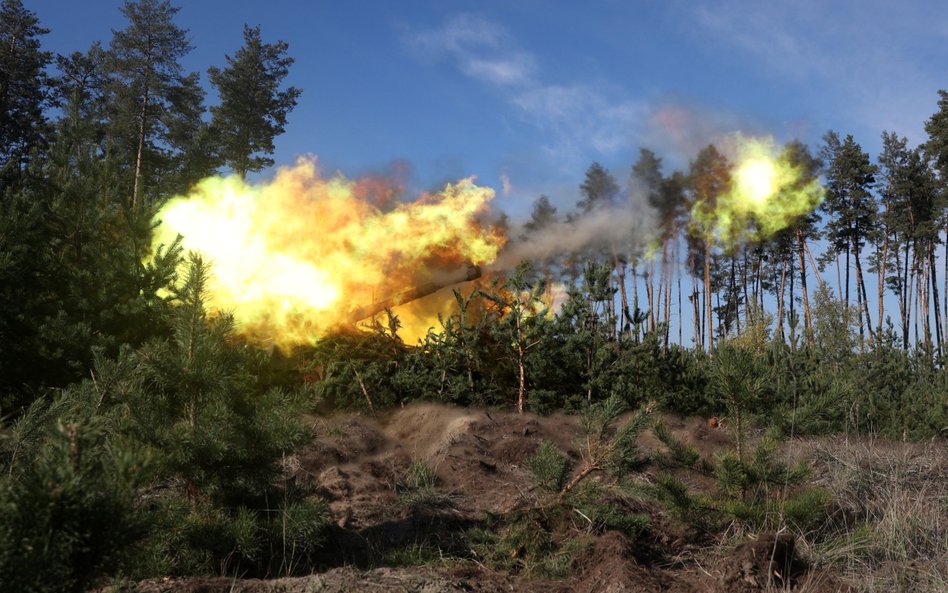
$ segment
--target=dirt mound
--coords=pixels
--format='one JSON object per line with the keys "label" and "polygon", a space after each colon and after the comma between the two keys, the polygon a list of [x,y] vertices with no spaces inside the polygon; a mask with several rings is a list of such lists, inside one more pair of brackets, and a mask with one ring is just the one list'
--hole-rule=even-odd
{"label": "dirt mound", "polygon": [[805,568],[796,555],[796,540],[791,534],[763,533],[755,540],[743,543],[737,546],[732,553],[722,564],[723,582],[730,591],[758,591],[767,587],[792,587]]}
{"label": "dirt mound", "polygon": [[421,462],[433,469],[439,478],[439,488],[453,496],[457,512],[466,515],[507,511],[532,485],[524,464],[543,440],[549,440],[572,457],[578,459],[576,444],[580,429],[577,418],[561,415],[547,417],[483,411],[435,404],[417,404],[372,418],[348,414],[313,420],[316,442],[297,454],[297,480],[310,481],[327,500],[333,521],[341,527],[360,529],[383,521],[403,519],[396,492],[399,479],[411,464]]}
{"label": "dirt mound", "polygon": [[[606,489],[595,502],[615,510],[614,522],[631,515],[648,516],[648,529],[633,544],[624,534],[594,526],[581,512],[572,529],[589,542],[589,548],[572,559],[568,580],[552,581],[494,571],[475,562],[461,561],[438,568],[428,566],[354,571],[352,567],[401,566],[404,553],[436,551],[432,564],[440,557],[468,558],[471,549],[465,533],[484,529],[535,504],[539,495],[526,463],[545,439],[574,461],[574,471],[583,463],[580,451],[582,432],[579,417],[557,414],[548,417],[420,403],[372,417],[348,414],[311,419],[315,440],[284,464],[290,479],[313,488],[326,499],[332,522],[324,555],[316,560],[328,570],[306,578],[267,580],[196,579],[141,582],[139,593],[294,592],[377,591],[498,591],[650,593],[702,593],[714,591],[757,592],[771,584],[810,591],[835,591],[839,589],[810,586],[794,554],[794,540],[769,534],[737,547],[711,574],[689,559],[702,554],[696,535],[669,518],[661,505],[647,499],[611,500]],[[698,450],[705,459],[731,443],[726,431],[709,427],[705,420],[663,417],[673,436]],[[421,465],[438,481],[409,498],[410,476]],[[651,433],[641,435],[637,444],[646,455],[663,447]],[[588,478],[594,483],[602,478],[598,473]],[[702,565],[715,566],[706,556]]]}
{"label": "dirt mound", "polygon": [[703,591],[692,586],[687,580],[676,579],[664,570],[644,567],[637,563],[628,540],[621,534],[611,531],[599,537],[592,549],[582,556],[577,563],[578,573],[582,575],[571,589],[578,593],[649,593],[671,591],[683,593]]}
{"label": "dirt mound", "polygon": [[739,544],[720,564],[719,571],[722,590],[737,593],[758,593],[764,591],[805,591],[809,593],[843,593],[851,591],[850,587],[841,583],[826,571],[808,570],[805,564],[797,554],[795,538],[792,534],[767,532],[759,535],[756,539]]}

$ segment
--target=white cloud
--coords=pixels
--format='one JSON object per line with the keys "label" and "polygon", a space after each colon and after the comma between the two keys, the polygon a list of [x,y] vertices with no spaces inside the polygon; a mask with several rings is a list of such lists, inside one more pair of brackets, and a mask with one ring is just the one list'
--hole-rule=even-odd
{"label": "white cloud", "polygon": [[407,40],[416,50],[434,59],[450,59],[466,75],[490,84],[499,85],[516,85],[528,83],[534,70],[534,60],[531,55],[516,48],[504,29],[496,24],[473,15],[459,15],[450,20],[441,28],[411,35]]}
{"label": "white cloud", "polygon": [[608,155],[630,147],[638,125],[645,119],[647,110],[643,104],[623,98],[614,98],[588,83],[551,81],[541,77],[534,54],[520,48],[513,37],[501,25],[474,15],[458,15],[439,28],[415,33],[408,39],[411,46],[430,59],[449,59],[468,77],[490,85],[518,110],[520,116],[543,133],[547,141],[543,150],[561,166],[574,168],[586,160],[590,151]]}
{"label": "white cloud", "polygon": [[521,84],[528,80],[533,67],[531,59],[524,55],[520,54],[500,59],[486,59],[470,57],[461,63],[461,69],[469,76],[497,85],[514,85]]}

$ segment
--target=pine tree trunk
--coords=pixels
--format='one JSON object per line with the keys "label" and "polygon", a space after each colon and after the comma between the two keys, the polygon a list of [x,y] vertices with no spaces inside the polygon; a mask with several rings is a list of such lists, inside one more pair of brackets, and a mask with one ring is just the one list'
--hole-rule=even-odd
{"label": "pine tree trunk", "polygon": [[903,311],[902,327],[903,331],[903,348],[907,350],[909,346],[909,334],[911,322],[911,309],[912,305],[911,296],[912,281],[909,267],[910,243],[906,236],[904,263],[904,271],[902,279],[903,286],[902,290],[904,295],[902,300],[904,304]]}
{"label": "pine tree trunk", "polygon": [[699,301],[697,285],[697,277],[693,255],[689,255],[689,263],[690,275],[692,282],[692,292],[693,320],[694,330],[693,341],[699,349],[704,349],[704,340],[702,334],[701,312],[699,305]]}
{"label": "pine tree trunk", "polygon": [[850,304],[850,295],[849,291],[850,285],[850,245],[847,245],[846,249],[845,266],[845,276],[844,297],[844,301],[848,308]]}
{"label": "pine tree trunk", "polygon": [[648,277],[645,284],[648,310],[648,332],[653,331],[655,322],[654,313],[653,284],[654,262],[654,258],[649,261],[648,270]]}
{"label": "pine tree trunk", "polygon": [[[678,312],[679,346],[683,348],[683,328],[682,305],[681,275],[680,270],[676,277],[678,291]],[[946,298],[946,302],[948,302],[948,298]],[[947,273],[945,277],[948,277]]]}
{"label": "pine tree trunk", "polygon": [[[631,266],[632,270],[633,288],[633,307],[632,316],[638,316],[639,308],[639,301],[637,267],[637,258],[633,258]],[[634,342],[639,343],[639,330],[638,325],[634,320],[630,320],[631,327],[631,331],[634,331]]]}
{"label": "pine tree trunk", "polygon": [[860,337],[863,338],[863,325],[862,316],[864,313],[865,319],[866,334],[868,337],[868,343],[870,348],[874,347],[874,338],[864,278],[862,271],[859,251],[854,245],[854,260],[856,271],[857,291],[861,307],[860,320]]}
{"label": "pine tree trunk", "polygon": [[930,274],[929,275],[928,253],[926,249],[923,255],[921,266],[922,269],[919,278],[920,283],[919,290],[920,307],[923,330],[923,334],[926,347],[930,350],[932,346],[931,317],[929,311],[930,303],[928,291],[929,280]]}
{"label": "pine tree trunk", "polygon": [[619,291],[620,295],[621,308],[620,319],[621,317],[619,336],[626,332],[626,326],[630,325],[627,293],[626,284],[626,267],[624,262],[621,262],[619,256],[615,254],[615,264],[618,276]]}
{"label": "pine tree trunk", "polygon": [[[739,305],[737,293],[736,278],[736,256],[732,255],[730,258],[730,285],[728,303],[728,311],[733,311],[733,315],[735,322],[737,335],[741,335],[741,328],[739,310]],[[730,333],[730,327],[727,328],[729,335]]]}
{"label": "pine tree trunk", "polygon": [[[671,329],[670,319],[671,313],[671,299],[673,275],[678,265],[671,265],[667,275],[667,286],[665,304],[665,319],[666,323],[664,332],[663,349],[664,354],[668,352],[669,340]],[[676,239],[672,247],[672,262],[677,264],[677,235],[673,230],[673,235]],[[680,317],[679,322],[680,325]]]}
{"label": "pine tree trunk", "polygon": [[149,101],[149,92],[148,81],[146,80],[140,116],[140,124],[133,185],[132,206],[134,210],[137,206],[140,187],[140,183],[143,155],[143,151],[145,140],[146,121],[147,109]]}
{"label": "pine tree trunk", "polygon": [[749,320],[747,319],[751,301],[749,298],[748,287],[748,254],[746,246],[743,251],[741,275],[743,287],[744,305],[745,325],[749,324]]}
{"label": "pine tree trunk", "polygon": [[656,327],[661,324],[664,311],[663,296],[664,296],[665,278],[667,270],[667,261],[668,257],[667,250],[668,246],[667,237],[662,237],[661,272],[659,278],[658,289],[656,297],[656,305],[657,309],[656,322]]}
{"label": "pine tree trunk", "polygon": [[933,301],[933,306],[935,318],[936,340],[937,351],[939,359],[942,357],[942,342],[943,338],[942,319],[940,309],[940,301],[938,289],[935,242],[931,241],[929,244],[929,249],[930,253],[929,258],[931,270],[931,285]]}
{"label": "pine tree trunk", "polygon": [[782,265],[778,296],[778,312],[777,314],[778,318],[775,333],[780,335],[783,339],[783,315],[785,291],[785,282],[787,265],[785,260]]}
{"label": "pine tree trunk", "polygon": [[804,310],[804,318],[805,324],[804,328],[807,344],[813,346],[813,334],[812,321],[808,293],[806,268],[804,258],[804,253],[806,245],[802,230],[797,229],[797,249],[798,253],[801,293]]}
{"label": "pine tree trunk", "polygon": [[711,286],[710,268],[711,250],[711,244],[710,239],[705,239],[705,246],[704,271],[705,308],[707,333],[708,352],[713,355],[714,347],[713,320]]}
{"label": "pine tree trunk", "polygon": [[884,235],[882,250],[882,254],[879,265],[880,269],[877,275],[878,279],[878,316],[877,335],[881,338],[883,330],[884,308],[884,293],[887,264],[887,257],[889,241],[889,233],[887,228],[883,229]]}
{"label": "pine tree trunk", "polygon": [[948,332],[948,229],[946,229],[944,256],[945,267],[944,272],[944,293],[945,297],[944,301],[943,318],[945,325],[943,328],[943,335]]}

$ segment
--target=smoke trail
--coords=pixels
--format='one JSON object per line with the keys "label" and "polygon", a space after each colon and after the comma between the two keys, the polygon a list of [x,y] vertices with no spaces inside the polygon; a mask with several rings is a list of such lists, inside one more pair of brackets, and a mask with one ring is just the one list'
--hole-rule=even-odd
{"label": "smoke trail", "polygon": [[611,204],[595,208],[589,212],[577,215],[569,220],[552,222],[538,230],[527,233],[520,241],[511,241],[499,254],[497,259],[486,267],[490,270],[503,270],[513,268],[522,261],[537,263],[551,261],[563,256],[579,255],[585,252],[604,251],[619,253],[628,253],[642,248],[654,233],[656,218],[653,210],[648,206],[640,193],[632,192],[628,201],[622,204]]}

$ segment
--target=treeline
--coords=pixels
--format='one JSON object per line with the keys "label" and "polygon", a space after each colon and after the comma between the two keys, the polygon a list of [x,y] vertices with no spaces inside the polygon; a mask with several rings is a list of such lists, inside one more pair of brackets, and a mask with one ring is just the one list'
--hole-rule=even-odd
{"label": "treeline", "polygon": [[[894,132],[882,132],[882,152],[874,161],[851,136],[828,131],[816,154],[797,140],[784,145],[779,159],[795,168],[800,175],[794,184],[779,189],[772,202],[773,215],[780,220],[777,231],[766,215],[722,213],[722,201],[732,192],[736,165],[712,143],[697,153],[686,171],[663,172],[661,159],[649,149],[642,149],[625,186],[598,163],[591,164],[580,187],[582,197],[575,210],[561,217],[545,196],[537,200],[526,228],[526,239],[554,223],[576,221],[594,209],[643,198],[653,208],[658,228],[645,242],[638,236],[626,246],[612,245],[595,256],[613,266],[609,283],[618,293],[607,316],[618,332],[630,336],[659,331],[665,350],[671,341],[713,352],[716,341],[742,335],[755,311],[767,310],[774,320],[770,329],[785,342],[799,336],[808,346],[813,344],[812,302],[816,293],[834,287],[843,302],[855,308],[860,351],[884,344],[891,325],[902,348],[922,347],[942,357],[948,314],[948,251],[941,256],[944,271],[940,273],[938,256],[948,228],[948,93],[941,91],[937,111],[925,124],[929,140],[916,148]],[[811,181],[820,180],[825,188],[822,201],[809,212],[789,217],[787,204]],[[572,256],[541,263],[549,279],[576,283],[581,276],[583,259]]]}
{"label": "treeline", "polygon": [[[739,403],[740,413],[787,435],[868,434],[915,440],[948,436],[948,375],[925,348],[903,350],[894,331],[882,332],[875,348],[860,353],[857,309],[836,298],[827,290],[817,290],[812,299],[810,340],[798,334],[786,340],[772,334],[773,315],[756,308],[744,318],[741,335],[718,341],[715,353],[665,343],[664,323],[655,331],[625,335],[610,322],[616,288],[610,284],[613,263],[586,263],[580,284],[570,287],[567,300],[555,314],[548,312],[545,275],[527,264],[488,287],[455,292],[456,307],[416,345],[406,345],[399,336],[399,318],[391,312],[371,324],[371,331],[338,332],[300,354],[317,404],[325,409],[360,409],[370,412],[423,398],[461,405],[516,407],[542,413],[564,410],[579,411],[613,396],[633,408],[653,401],[667,410],[686,415],[731,416],[737,409],[711,388],[720,375],[754,376],[761,381],[760,389]],[[648,324],[643,314],[637,323]]]}

